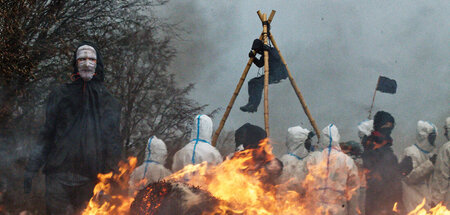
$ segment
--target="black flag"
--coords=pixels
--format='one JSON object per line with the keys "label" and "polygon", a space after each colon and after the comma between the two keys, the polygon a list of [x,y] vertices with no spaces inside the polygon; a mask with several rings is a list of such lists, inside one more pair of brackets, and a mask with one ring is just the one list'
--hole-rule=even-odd
{"label": "black flag", "polygon": [[397,84],[395,80],[387,78],[388,77],[380,76],[378,82],[376,89],[377,90],[381,92],[386,93],[395,94],[397,89]]}

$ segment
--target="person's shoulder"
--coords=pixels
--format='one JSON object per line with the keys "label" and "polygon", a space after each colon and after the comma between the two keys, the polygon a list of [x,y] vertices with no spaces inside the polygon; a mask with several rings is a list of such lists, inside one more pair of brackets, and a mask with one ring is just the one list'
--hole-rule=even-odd
{"label": "person's shoulder", "polygon": [[53,90],[51,90],[48,96],[48,98],[51,102],[52,100],[54,101],[59,99],[63,97],[68,94],[69,88],[70,87],[66,85],[68,84],[57,84],[49,87]]}
{"label": "person's shoulder", "polygon": [[192,151],[194,146],[195,145],[191,142],[190,142],[184,146],[177,151],[176,154],[179,153],[186,151]]}
{"label": "person's shoulder", "polygon": [[323,151],[313,151],[315,152],[311,152],[304,160],[304,162],[309,163],[307,164],[317,163],[315,162],[320,162],[322,158]]}
{"label": "person's shoulder", "polygon": [[198,143],[201,144],[203,146],[205,147],[203,148],[207,148],[211,149],[212,152],[216,154],[219,154],[221,157],[220,153],[217,148],[208,143],[202,142]]}
{"label": "person's shoulder", "polygon": [[293,157],[288,154],[283,154],[285,155],[282,155],[280,159],[283,163],[292,159],[290,158]]}
{"label": "person's shoulder", "polygon": [[448,142],[441,146],[440,152],[444,154],[450,155],[450,141],[448,141]]}
{"label": "person's shoulder", "polygon": [[407,147],[404,149],[404,154],[406,155],[410,155],[418,151],[417,147],[413,146],[415,145],[411,145]]}

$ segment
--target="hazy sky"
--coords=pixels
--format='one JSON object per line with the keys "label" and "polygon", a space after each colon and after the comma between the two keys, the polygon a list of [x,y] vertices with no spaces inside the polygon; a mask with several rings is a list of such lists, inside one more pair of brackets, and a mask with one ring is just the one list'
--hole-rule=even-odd
{"label": "hazy sky", "polygon": [[[445,118],[450,115],[450,0],[421,1],[413,0],[380,1],[368,0],[330,0],[236,1],[226,0],[205,1],[197,0],[171,0],[167,5],[159,9],[160,14],[171,21],[180,23],[190,33],[176,43],[179,53],[171,68],[175,73],[180,84],[192,82],[197,86],[190,96],[202,104],[210,104],[208,110],[221,107],[222,111],[214,118],[215,128],[218,125],[246,64],[252,41],[259,36],[263,28],[255,11],[260,10],[269,14],[272,9],[277,11],[272,24],[272,33],[320,129],[331,123],[336,124],[340,131],[342,141],[357,139],[356,125],[368,116],[368,112],[378,76],[383,75],[396,80],[398,85],[397,95],[377,93],[374,111],[383,110],[390,112],[396,119],[397,124],[393,134],[395,152],[401,155],[404,147],[413,143],[417,120],[427,120],[436,124],[440,131],[439,142],[443,143],[442,130]],[[284,143],[287,128],[299,124],[308,129],[312,129],[288,80],[269,86],[270,126],[272,138],[279,143]],[[263,104],[257,112],[252,114],[240,112],[239,107],[246,104],[248,97],[247,86],[245,82],[224,129],[236,129],[246,121],[264,127]],[[246,80],[257,76],[258,69],[253,65]]]}

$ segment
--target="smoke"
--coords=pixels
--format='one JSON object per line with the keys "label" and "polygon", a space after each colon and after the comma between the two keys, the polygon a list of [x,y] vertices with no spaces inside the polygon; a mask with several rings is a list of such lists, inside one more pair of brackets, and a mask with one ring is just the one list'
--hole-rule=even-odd
{"label": "smoke", "polygon": [[[237,84],[248,59],[247,55],[253,39],[257,38],[262,30],[261,23],[256,13],[257,9],[269,14],[272,9],[277,11],[272,24],[272,32],[320,130],[329,123],[334,123],[339,129],[343,140],[358,140],[356,125],[367,117],[378,75],[383,75],[396,80],[398,84],[397,95],[377,93],[373,114],[379,110],[388,111],[395,117],[397,124],[393,133],[395,150],[398,155],[403,154],[403,148],[413,143],[417,121],[423,119],[435,123],[442,132],[445,117],[450,116],[449,106],[450,98],[449,82],[450,36],[449,15],[450,3],[446,1],[412,1],[408,0],[392,1],[331,1],[327,0],[311,1],[212,1],[172,0],[160,12],[161,16],[178,23],[190,33],[176,43],[179,53],[171,67],[181,84],[196,83],[196,88],[190,96],[201,103],[210,104],[209,109],[222,108],[213,123],[217,126]],[[288,127],[299,125],[312,129],[288,80],[269,86],[270,120],[271,136],[277,143],[284,143]],[[248,99],[247,86],[245,82],[224,129],[235,129],[247,122],[264,127],[263,106],[254,114],[243,113],[239,109]],[[258,75],[256,67],[252,66],[246,81]],[[276,154],[284,153],[282,147],[274,146]],[[438,142],[443,144],[444,138],[440,131]]]}

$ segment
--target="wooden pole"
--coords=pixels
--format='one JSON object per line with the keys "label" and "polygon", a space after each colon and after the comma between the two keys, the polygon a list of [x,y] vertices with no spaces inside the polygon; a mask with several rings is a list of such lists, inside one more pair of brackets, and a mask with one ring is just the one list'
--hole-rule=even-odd
{"label": "wooden pole", "polygon": [[[268,95],[269,75],[269,54],[268,50],[264,50],[264,115],[265,129],[268,137],[269,135],[270,137],[269,124],[269,112]],[[263,17],[263,30],[264,44],[268,46],[268,27],[266,23],[265,23],[267,20],[267,16],[264,12]]]}
{"label": "wooden pole", "polygon": [[380,80],[380,76],[379,75],[377,82],[377,83],[373,96],[371,107],[370,107],[368,119],[370,120],[371,118],[372,111],[374,103],[377,90],[378,85]]}
{"label": "wooden pole", "polygon": [[[247,76],[249,70],[253,62],[254,58],[253,57],[248,60],[248,61],[239,81],[237,85],[230,101],[222,118],[218,128],[215,133],[212,139],[212,145],[215,146],[218,138],[222,130],[236,99],[238,95]],[[262,38],[262,34],[261,37],[259,38]]]}
{"label": "wooden pole", "polygon": [[279,53],[281,59],[287,70],[290,82],[302,106],[304,111],[308,118],[318,138],[319,140],[320,138],[320,133],[316,123],[314,119],[311,115],[304,99],[299,88],[296,84],[295,80],[293,78],[291,73],[283,56],[282,55],[280,50],[272,34],[273,33],[269,34],[270,39],[273,45],[277,50]]}
{"label": "wooden pole", "polygon": [[[221,131],[223,128],[231,110],[238,95],[240,91],[245,80],[249,70],[253,62],[254,58],[250,58],[247,63],[239,82],[235,89],[235,90],[224,114],[219,125],[219,126],[215,132],[212,139],[212,145],[216,147],[218,137],[220,136]],[[270,23],[272,21],[276,11],[272,10],[271,14],[270,14],[268,22]],[[259,38],[261,41],[263,38],[263,34],[262,32]],[[258,16],[260,12],[258,10]]]}

